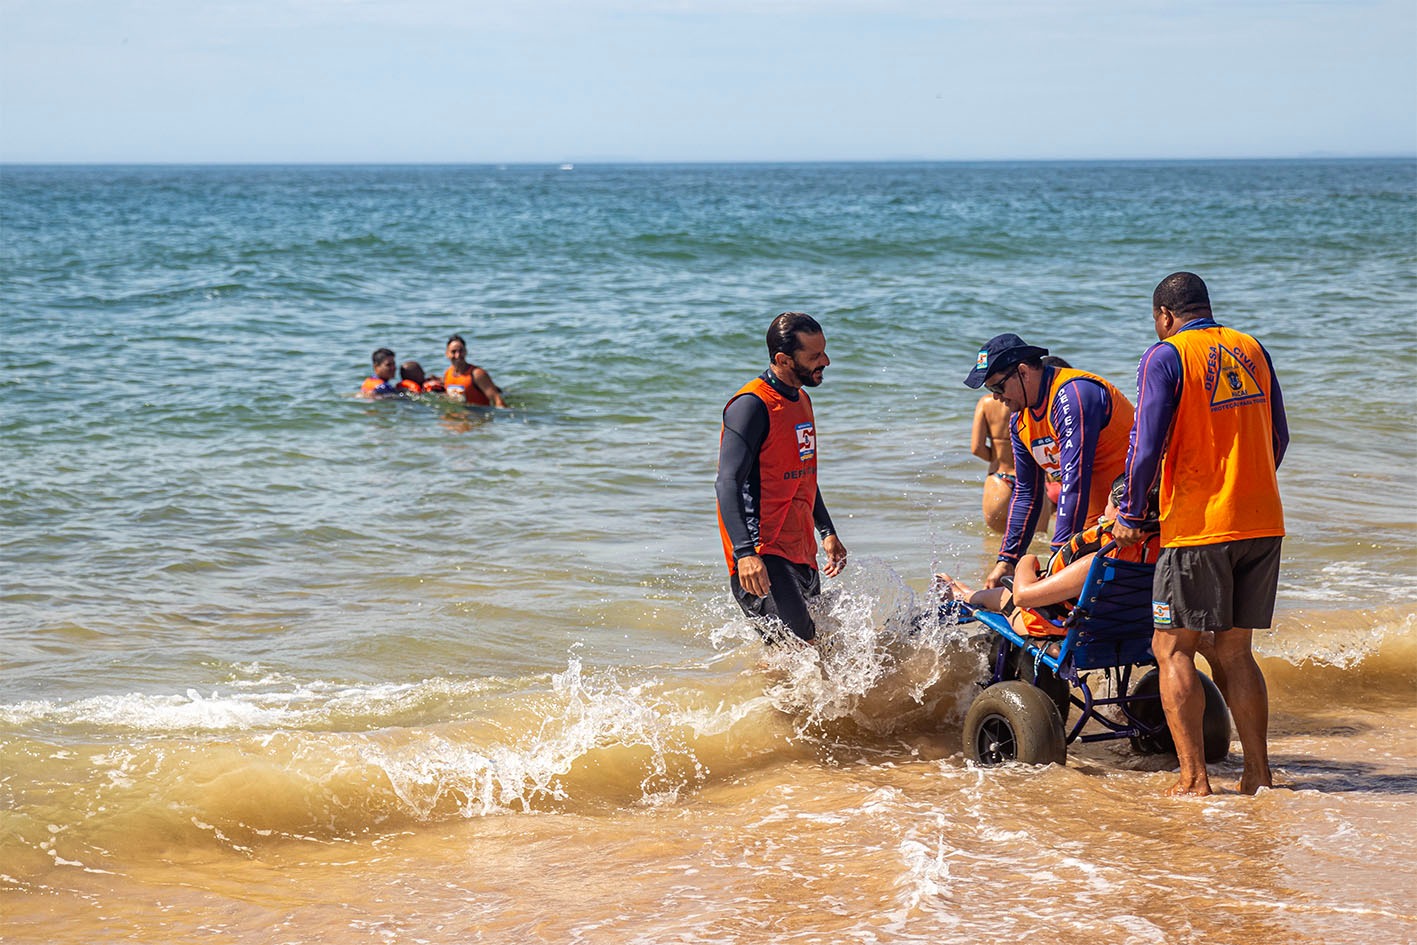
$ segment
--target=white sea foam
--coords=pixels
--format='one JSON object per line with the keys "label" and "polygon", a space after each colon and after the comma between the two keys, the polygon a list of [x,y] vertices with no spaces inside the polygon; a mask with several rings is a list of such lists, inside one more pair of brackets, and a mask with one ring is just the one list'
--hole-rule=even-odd
{"label": "white sea foam", "polygon": [[346,726],[379,725],[393,713],[416,710],[422,704],[439,704],[486,689],[486,682],[431,679],[415,683],[353,686],[321,681],[293,683],[287,676],[231,684],[228,692],[219,687],[205,694],[189,687],[183,694],[128,693],[68,701],[30,700],[0,707],[0,724],[44,724],[136,732],[152,735],[198,731],[231,731],[327,727],[334,723]]}

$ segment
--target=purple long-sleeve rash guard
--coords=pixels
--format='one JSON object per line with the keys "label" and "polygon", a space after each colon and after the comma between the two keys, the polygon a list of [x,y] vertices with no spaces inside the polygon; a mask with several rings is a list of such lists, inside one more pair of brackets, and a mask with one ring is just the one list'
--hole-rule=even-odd
{"label": "purple long-sleeve rash guard", "polygon": [[[1138,394],[1134,424],[1131,431],[1126,472],[1126,493],[1118,515],[1119,522],[1129,527],[1139,527],[1149,512],[1147,498],[1159,477],[1161,463],[1182,392],[1184,380],[1180,355],[1173,346],[1163,341],[1154,345],[1145,352],[1138,366],[1137,381]],[[1268,351],[1260,346],[1270,370],[1271,383],[1269,397],[1276,469],[1280,465],[1289,442],[1289,433],[1280,385]],[[1187,323],[1180,331],[1219,327],[1212,318],[1200,318]]]}
{"label": "purple long-sleeve rash guard", "polygon": [[[1076,378],[1059,387],[1050,408],[1051,421],[1056,432],[1061,484],[1052,548],[1056,550],[1083,528],[1087,517],[1092,475],[1092,461],[1101,431],[1112,418],[1112,405],[1109,393],[1103,385],[1087,378]],[[1017,477],[1014,493],[1010,503],[1008,523],[998,560],[1016,563],[1026,550],[1042,510],[1046,491],[1046,475],[1027,445],[1020,440],[1016,425],[1011,422],[1012,442]],[[1045,391],[1052,382],[1051,367],[1042,382]]]}

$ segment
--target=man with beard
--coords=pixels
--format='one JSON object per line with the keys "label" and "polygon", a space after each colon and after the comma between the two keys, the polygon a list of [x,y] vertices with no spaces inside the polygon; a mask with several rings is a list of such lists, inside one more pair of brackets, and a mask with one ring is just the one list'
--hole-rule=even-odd
{"label": "man with beard", "polygon": [[823,328],[808,314],[787,311],[773,319],[766,336],[771,366],[744,386],[730,400],[724,409],[716,487],[720,532],[730,575],[730,588],[739,605],[769,641],[780,639],[779,624],[803,641],[813,641],[816,631],[805,601],[820,594],[815,529],[820,534],[827,561],[822,571],[831,578],[844,568],[847,551],[837,535],[817,485],[816,431],[812,406],[804,388],[819,386],[828,365]]}

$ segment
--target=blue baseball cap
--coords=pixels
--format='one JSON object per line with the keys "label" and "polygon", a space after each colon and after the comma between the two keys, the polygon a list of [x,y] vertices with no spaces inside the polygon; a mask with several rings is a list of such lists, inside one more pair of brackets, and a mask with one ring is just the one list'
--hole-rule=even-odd
{"label": "blue baseball cap", "polygon": [[987,376],[1003,371],[1025,361],[1037,359],[1047,355],[1048,349],[1025,343],[1018,335],[1010,333],[1004,333],[991,338],[978,352],[976,364],[964,381],[965,386],[975,390],[982,386]]}

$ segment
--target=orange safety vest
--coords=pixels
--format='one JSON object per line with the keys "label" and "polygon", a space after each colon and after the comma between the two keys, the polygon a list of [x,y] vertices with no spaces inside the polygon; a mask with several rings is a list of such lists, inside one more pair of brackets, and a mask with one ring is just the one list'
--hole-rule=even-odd
{"label": "orange safety vest", "polygon": [[397,385],[400,389],[413,394],[420,394],[424,392],[424,388],[416,382],[406,379],[401,379]]}
{"label": "orange safety vest", "polygon": [[376,376],[372,376],[365,379],[361,386],[360,395],[368,397],[373,397],[378,394],[393,393],[395,389],[391,383]]}
{"label": "orange safety vest", "polygon": [[467,373],[459,374],[455,367],[449,366],[445,371],[443,381],[446,393],[453,397],[463,397],[467,403],[483,406],[490,406],[490,399],[473,383],[473,374],[478,369],[476,365],[469,364]]}
{"label": "orange safety vest", "polygon": [[1183,380],[1162,465],[1159,499],[1162,547],[1192,546],[1286,534],[1273,449],[1271,402],[1272,378],[1269,364],[1259,343],[1249,335],[1221,326],[1184,330],[1165,340],[1180,356]]}
{"label": "orange safety vest", "polygon": [[[769,429],[758,455],[759,511],[757,553],[777,555],[793,562],[816,568],[817,543],[814,528],[813,512],[817,496],[817,455],[814,416],[810,400],[805,390],[800,390],[797,401],[789,400],[760,377],[747,382],[728,403],[750,393],[758,398],[768,407]],[[736,562],[731,541],[719,510],[718,520],[724,551],[730,574],[736,574]]]}
{"label": "orange safety vest", "polygon": [[1013,430],[1044,472],[1055,473],[1059,471],[1060,444],[1051,419],[1053,401],[1061,385],[1080,377],[1099,383],[1107,390],[1112,404],[1112,416],[1098,436],[1096,450],[1092,461],[1090,489],[1087,504],[1087,514],[1081,526],[1091,526],[1097,522],[1106,506],[1113,482],[1124,470],[1134,416],[1133,405],[1120,390],[1099,376],[1081,370],[1054,368],[1052,382],[1043,401],[1041,416],[1036,416],[1030,407],[1013,414]]}

